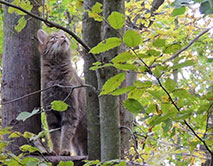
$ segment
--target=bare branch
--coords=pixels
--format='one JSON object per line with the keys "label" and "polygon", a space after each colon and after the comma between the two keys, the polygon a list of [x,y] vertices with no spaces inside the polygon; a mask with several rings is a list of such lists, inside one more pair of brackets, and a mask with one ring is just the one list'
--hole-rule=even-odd
{"label": "bare branch", "polygon": [[138,151],[136,146],[137,142],[136,144],[136,139],[134,134],[130,128],[126,126],[120,126],[120,128],[122,128],[127,129],[130,133],[134,142],[134,149],[135,151],[142,160],[144,165],[145,160],[144,162],[144,160],[140,153]]}
{"label": "bare branch", "polygon": [[[60,29],[66,32],[71,35],[74,39],[84,47],[87,52],[89,52],[91,48],[82,40],[73,32],[70,30],[56,23],[43,18],[37,15],[22,8],[18,6],[12,4],[5,1],[0,0],[0,3],[10,7],[12,7],[21,11],[34,18],[43,22],[48,26],[50,27],[54,27],[58,29]],[[90,54],[97,62],[97,59],[94,54],[90,53]]]}
{"label": "bare branch", "polygon": [[[57,84],[54,85],[40,90],[39,90],[25,95],[14,99],[6,102],[2,102],[2,105],[5,105],[13,102],[18,101],[22,99],[26,98],[41,92],[46,91],[54,87],[69,88],[71,88],[71,92],[75,89],[85,87],[87,87],[92,88],[97,94],[97,92],[96,88],[90,85],[86,84],[81,85],[77,86],[65,86]],[[72,93],[69,93],[68,98],[69,96],[69,95]]]}
{"label": "bare branch", "polygon": [[[135,54],[139,59],[145,66],[147,69],[149,74],[153,75],[156,79],[159,85],[167,95],[169,98],[171,102],[178,112],[181,112],[179,107],[176,104],[170,94],[162,84],[159,77],[155,76],[152,72],[149,66],[139,57],[138,56],[136,52],[134,51]],[[194,130],[185,119],[184,121],[183,121],[186,126],[187,126],[197,139],[201,141],[207,150],[211,155],[213,158],[213,153],[206,143]],[[209,31],[210,29],[208,28],[205,33],[203,32],[204,34]],[[197,36],[202,36],[201,34]]]}
{"label": "bare branch", "polygon": [[[162,64],[166,64],[165,63],[174,59],[180,55],[180,54],[186,50],[195,42],[202,36],[208,32],[212,27],[210,28],[208,28],[199,34],[199,35],[189,42],[189,44],[180,50],[175,53],[174,55],[167,59],[162,62]],[[159,64],[154,64],[156,65],[151,65],[150,68],[153,68],[157,66]]]}

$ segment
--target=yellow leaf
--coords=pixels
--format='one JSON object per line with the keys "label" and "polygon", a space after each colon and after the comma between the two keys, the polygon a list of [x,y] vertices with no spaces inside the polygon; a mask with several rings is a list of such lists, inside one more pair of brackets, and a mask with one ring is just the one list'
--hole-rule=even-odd
{"label": "yellow leaf", "polygon": [[169,102],[170,101],[168,96],[162,96],[161,100],[164,102]]}

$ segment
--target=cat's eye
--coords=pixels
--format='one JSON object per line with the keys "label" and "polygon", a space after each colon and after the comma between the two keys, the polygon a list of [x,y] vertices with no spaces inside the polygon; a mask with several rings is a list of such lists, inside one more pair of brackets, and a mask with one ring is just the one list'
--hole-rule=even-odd
{"label": "cat's eye", "polygon": [[58,39],[57,38],[56,36],[52,36],[50,39],[50,41],[54,41]]}

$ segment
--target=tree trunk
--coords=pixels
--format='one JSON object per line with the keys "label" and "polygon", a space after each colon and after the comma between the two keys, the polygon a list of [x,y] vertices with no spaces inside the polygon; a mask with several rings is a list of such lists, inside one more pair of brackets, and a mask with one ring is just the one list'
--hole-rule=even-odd
{"label": "tree trunk", "polygon": [[[88,159],[92,160],[99,159],[100,161],[100,133],[99,112],[99,107],[98,94],[95,93],[91,88],[87,88],[87,108],[86,106],[87,114],[87,121],[88,127],[87,125],[88,133]],[[83,18],[83,39],[90,48],[94,47],[95,46],[101,41],[101,22],[96,22],[93,18],[89,18],[89,17],[86,11]],[[85,83],[91,85],[97,89],[98,89],[98,85],[96,73],[97,72],[93,71],[89,70],[89,69],[95,61],[95,59],[85,51],[84,52],[84,69]],[[93,5],[97,2],[103,3],[102,2],[102,0],[86,0],[84,1],[85,9],[91,9]]]}
{"label": "tree trunk", "polygon": [[[130,131],[127,129],[128,127],[131,131],[133,127],[134,115],[123,107],[122,102],[127,98],[127,94],[124,95],[120,96],[120,114],[121,120],[120,118],[121,132],[121,158],[124,159],[125,155],[125,154],[130,148],[131,144],[130,143],[131,135]],[[126,73],[126,77],[125,86],[129,86],[133,85],[133,84],[137,77],[137,73],[133,71],[130,71]]]}
{"label": "tree trunk", "polygon": [[[14,14],[9,14],[7,11],[8,7],[5,7],[4,14],[4,43],[3,58],[2,60],[3,64],[2,85],[2,127],[4,128],[12,125],[14,131],[18,131],[22,133],[25,131],[29,131],[34,133],[38,133],[41,129],[41,122],[40,115],[34,116],[24,122],[16,120],[17,115],[22,112],[25,111],[31,112],[35,107],[40,107],[40,93],[8,104],[3,104],[4,103],[24,95],[40,89],[40,61],[39,54],[37,50],[37,41],[32,39],[36,35],[37,31],[40,27],[40,21],[25,16],[27,23],[26,27],[19,33],[14,30],[14,27],[17,23],[20,17]],[[20,153],[19,146],[27,143],[25,139],[21,138],[16,138],[6,149],[16,154]],[[39,5],[37,3],[33,10],[34,13],[38,14],[38,10]],[[9,141],[8,134],[3,136],[4,141]],[[12,0],[8,1],[12,3]]]}
{"label": "tree trunk", "polygon": [[[106,160],[104,161],[115,159],[119,159],[120,157],[120,129],[119,106],[119,97],[114,96],[110,95],[104,95],[99,97],[100,111],[100,117],[101,139],[101,160]],[[107,18],[113,11],[117,11],[124,14],[124,0],[104,0],[103,7],[103,14],[105,19],[107,20]],[[100,89],[101,89],[105,82],[110,78],[115,75],[119,73],[120,72],[116,69],[112,67],[107,67],[99,70],[98,75],[99,90]],[[119,37],[118,31],[122,36],[124,29],[117,31],[111,28],[108,24],[104,23],[103,28],[103,39],[105,39],[111,37]],[[116,48],[102,54],[101,57],[103,63],[108,63],[113,58],[120,52],[120,48]]]}

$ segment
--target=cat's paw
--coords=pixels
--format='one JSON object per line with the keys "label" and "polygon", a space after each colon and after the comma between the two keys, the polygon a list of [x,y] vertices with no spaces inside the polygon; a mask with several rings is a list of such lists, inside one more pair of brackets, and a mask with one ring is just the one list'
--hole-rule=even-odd
{"label": "cat's paw", "polygon": [[71,155],[70,150],[65,149],[61,151],[59,155],[62,156],[70,156]]}

